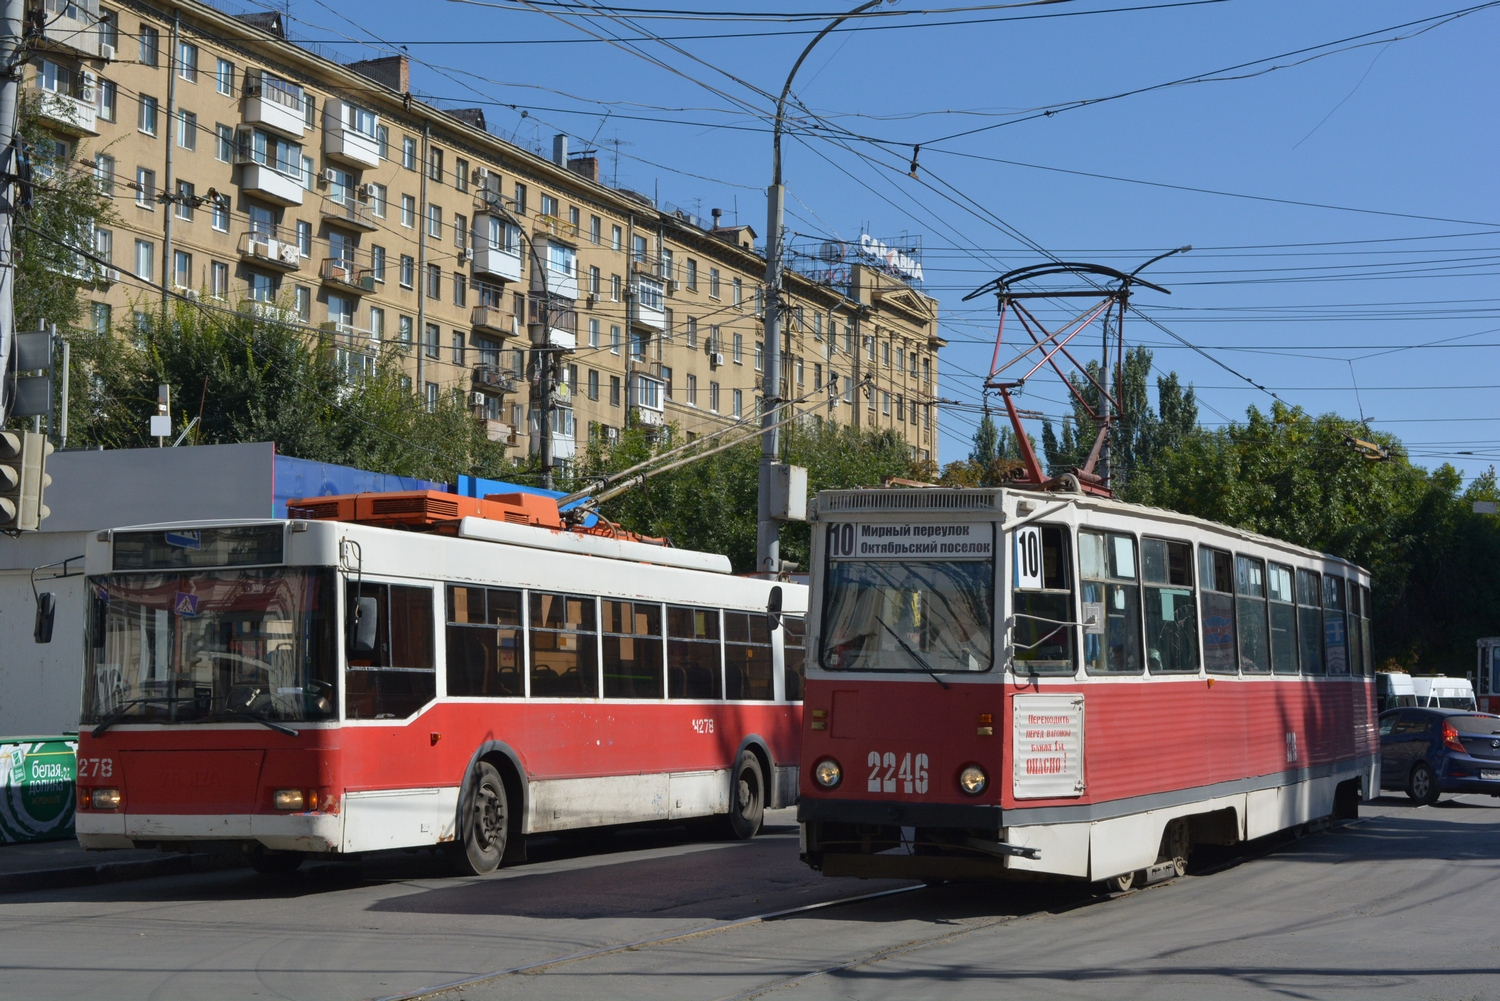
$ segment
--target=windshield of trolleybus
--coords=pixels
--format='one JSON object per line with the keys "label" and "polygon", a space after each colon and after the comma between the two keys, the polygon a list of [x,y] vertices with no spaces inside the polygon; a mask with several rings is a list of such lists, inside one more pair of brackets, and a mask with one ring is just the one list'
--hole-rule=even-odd
{"label": "windshield of trolleybus", "polygon": [[91,578],[88,650],[82,721],[87,724],[107,722],[199,722],[218,719],[320,720],[334,717],[337,707],[333,570],[246,569],[109,575]]}
{"label": "windshield of trolleybus", "polygon": [[993,654],[994,569],[992,561],[927,561],[903,562],[830,560],[824,598],[820,663],[825,669],[842,671],[981,672],[991,669]]}

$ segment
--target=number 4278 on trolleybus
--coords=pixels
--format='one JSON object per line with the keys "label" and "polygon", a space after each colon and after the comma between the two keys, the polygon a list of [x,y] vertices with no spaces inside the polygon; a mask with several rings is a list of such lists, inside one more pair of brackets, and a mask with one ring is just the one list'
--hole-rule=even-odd
{"label": "number 4278 on trolleybus", "polygon": [[1127,886],[1180,873],[1193,843],[1232,843],[1357,810],[1358,800],[1379,790],[1367,572],[1341,559],[1190,517],[1081,493],[1017,489],[889,489],[823,492],[816,502],[799,819],[804,861],[830,875],[1011,878],[1068,877]]}
{"label": "number 4278 on trolleybus", "polygon": [[568,529],[549,498],[519,494],[476,499],[426,492],[329,497],[291,502],[289,520],[154,526],[100,532],[88,545],[89,618],[78,780],[77,836],[84,847],[238,848],[261,870],[290,870],[308,856],[347,856],[381,849],[447,846],[459,871],[481,873],[520,856],[528,833],[634,822],[717,816],[736,836],[749,837],[759,829],[763,809],[795,801],[805,586],[732,576],[727,558],[677,549],[613,531]]}

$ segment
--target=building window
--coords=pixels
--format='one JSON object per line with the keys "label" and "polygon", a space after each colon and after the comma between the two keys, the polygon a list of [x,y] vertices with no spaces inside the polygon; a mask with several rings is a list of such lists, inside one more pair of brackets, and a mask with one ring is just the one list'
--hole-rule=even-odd
{"label": "building window", "polygon": [[94,255],[107,264],[112,264],[113,260],[112,252],[113,236],[112,231],[105,229],[94,229]]}
{"label": "building window", "polygon": [[454,244],[461,250],[466,249],[468,227],[467,218],[462,214],[455,213],[453,224],[454,234]]}
{"label": "building window", "polygon": [[372,343],[377,345],[383,340],[385,311],[381,308],[372,306],[369,311],[370,315],[370,334]]}
{"label": "building window", "polygon": [[181,79],[191,83],[196,83],[198,74],[198,46],[184,41],[178,41],[178,74]]}
{"label": "building window", "polygon": [[590,318],[588,322],[588,329],[589,347],[597,349],[600,345],[600,320],[597,318]]}
{"label": "building window", "polygon": [[137,206],[153,211],[155,207],[155,171],[142,167],[138,167],[136,177],[136,202]]}
{"label": "building window", "polygon": [[739,365],[743,365],[743,335],[737,332],[732,335],[732,359],[734,364]]}
{"label": "building window", "polygon": [[697,263],[695,259],[689,258],[686,261],[686,284],[688,289],[692,291],[696,291],[698,287]]}
{"label": "building window", "polygon": [[107,45],[114,49],[118,50],[119,45],[118,34],[118,13],[107,9],[101,8],[98,22],[99,40],[102,45]]}
{"label": "building window", "polygon": [[882,359],[884,367],[889,368],[891,365],[891,345],[889,341],[882,343]]}
{"label": "building window", "polygon": [[687,348],[695,350],[697,346],[698,335],[698,318],[689,316],[686,320],[685,331],[685,339]]}
{"label": "building window", "polygon": [[816,391],[822,388],[822,366],[818,363],[814,363],[814,378],[813,387]]}
{"label": "building window", "polygon": [[403,353],[409,353],[412,347],[413,335],[413,320],[411,316],[400,315],[398,319],[398,343]]}
{"label": "building window", "polygon": [[413,171],[417,170],[417,143],[413,137],[405,136],[402,142],[402,164],[405,169]]}
{"label": "building window", "polygon": [[144,95],[140,95],[139,99],[138,124],[138,130],[146,134],[155,136],[157,132],[158,103],[156,98]]}
{"label": "building window", "polygon": [[159,63],[160,39],[159,30],[142,23],[139,35],[139,62],[144,66],[156,67]]}
{"label": "building window", "polygon": [[742,392],[739,388],[732,391],[732,415],[737,419],[741,417],[742,413]]}
{"label": "building window", "polygon": [[99,191],[104,197],[113,198],[115,191],[115,168],[116,162],[113,157],[99,152],[94,159],[94,173],[97,186]]}
{"label": "building window", "polygon": [[458,307],[466,307],[467,301],[467,283],[466,276],[460,272],[453,273],[453,304]]}
{"label": "building window", "polygon": [[108,303],[92,303],[92,327],[95,332],[101,334],[107,334],[110,330],[112,319],[111,315],[112,309]]}
{"label": "building window", "polygon": [[390,160],[389,127],[384,125],[378,125],[376,129],[376,137],[379,157],[382,161],[386,161]]}
{"label": "building window", "polygon": [[616,302],[621,301],[622,295],[622,277],[616,274],[611,274],[611,300]]}
{"label": "building window", "polygon": [[883,415],[888,416],[891,414],[891,394],[887,391],[881,391],[881,411]]}
{"label": "building window", "polygon": [[215,74],[216,90],[219,94],[230,96],[234,95],[235,67],[231,61],[217,57]]}
{"label": "building window", "polygon": [[556,196],[543,193],[540,197],[540,214],[546,217],[557,218],[560,211],[559,206],[559,202]]}
{"label": "building window", "polygon": [[[754,367],[755,371],[763,371],[764,367],[764,344],[760,341],[756,341],[754,349]],[[735,339],[738,340],[738,334]]]}
{"label": "building window", "polygon": [[612,375],[610,378],[610,405],[616,407],[621,406],[621,380],[619,376]]}
{"label": "building window", "polygon": [[600,269],[596,266],[591,266],[589,270],[588,289],[588,293],[596,298],[599,296],[601,287],[601,274]]}
{"label": "building window", "polygon": [[97,114],[99,119],[109,122],[117,122],[117,88],[114,82],[100,78],[97,83]]}
{"label": "building window", "polygon": [[454,176],[456,189],[462,192],[467,192],[469,189],[469,166],[468,161],[462,158],[455,158],[455,169]]}
{"label": "building window", "polygon": [[711,412],[717,413],[719,409],[719,405],[720,387],[718,382],[711,381],[709,385],[709,408]]}
{"label": "building window", "polygon": [[527,197],[527,189],[525,185],[517,182],[514,187],[514,198],[515,210],[518,215],[525,215],[526,211]]}
{"label": "building window", "polygon": [[589,400],[598,401],[600,397],[600,388],[599,371],[589,368],[587,376],[587,393]]}
{"label": "building window", "polygon": [[401,255],[400,262],[400,273],[399,282],[401,286],[407,289],[412,289],[414,282],[414,271],[415,261],[410,255]]}
{"label": "building window", "polygon": [[613,224],[612,229],[611,249],[617,253],[623,250],[623,232],[622,227]]}
{"label": "building window", "polygon": [[146,281],[152,281],[154,272],[154,244],[149,241],[136,239],[135,244],[135,276]]}
{"label": "building window", "polygon": [[434,412],[438,409],[439,395],[439,387],[437,383],[433,382],[425,382],[425,402],[426,410],[430,412]]}
{"label": "building window", "polygon": [[464,334],[459,331],[453,331],[451,345],[451,359],[453,364],[457,366],[463,366],[465,363],[465,341]]}
{"label": "building window", "polygon": [[438,358],[440,353],[439,344],[440,330],[437,324],[427,324],[424,331],[423,350],[426,356],[432,358]]}
{"label": "building window", "polygon": [[386,279],[386,251],[384,247],[377,245],[371,245],[371,268],[373,280],[384,283]]}
{"label": "building window", "polygon": [[610,332],[610,352],[615,355],[619,355],[621,346],[621,327],[618,325],[611,325]]}
{"label": "building window", "polygon": [[430,203],[427,210],[427,236],[440,239],[442,235],[443,225],[442,221],[443,211],[441,207]]}
{"label": "building window", "polygon": [[716,300],[720,298],[721,289],[720,286],[720,271],[716,268],[711,268],[709,274],[709,293],[710,297]]}
{"label": "building window", "polygon": [[427,294],[429,299],[441,299],[441,266],[437,264],[428,264],[427,269]]}
{"label": "building window", "polygon": [[428,154],[428,179],[440,182],[444,181],[443,166],[443,150],[430,146]]}
{"label": "building window", "polygon": [[387,186],[379,184],[372,183],[368,185],[369,192],[368,201],[372,215],[378,218],[385,218],[387,213]]}
{"label": "building window", "polygon": [[633,362],[644,362],[646,353],[646,336],[641,333],[632,332],[630,339],[630,357]]}
{"label": "building window", "polygon": [[685,378],[685,403],[690,406],[697,407],[697,380],[696,375],[688,374]]}
{"label": "building window", "polygon": [[229,275],[228,265],[221,262],[211,262],[210,271],[210,283],[209,292],[214,298],[222,299],[227,295]]}
{"label": "building window", "polygon": [[591,242],[597,245],[601,243],[601,227],[602,225],[600,217],[596,215],[591,215],[590,219],[589,234],[589,238]]}
{"label": "building window", "polygon": [[823,337],[823,315],[820,313],[814,313],[814,337],[816,341],[821,341]]}
{"label": "building window", "polygon": [[796,378],[796,382],[799,387],[804,384],[804,358],[798,357],[795,362]]}
{"label": "building window", "polygon": [[220,123],[215,125],[216,141],[215,155],[218,160],[228,163],[233,162],[235,147],[235,140],[234,131],[231,126]]}
{"label": "building window", "polygon": [[194,185],[189,182],[180,180],[176,182],[175,209],[177,217],[186,221],[192,221],[196,199]]}
{"label": "building window", "polygon": [[735,277],[732,282],[732,303],[735,308],[742,308],[743,300],[743,285],[742,281],[739,277]]}
{"label": "building window", "polygon": [[296,234],[299,251],[304,258],[310,258],[312,254],[312,238],[313,234],[312,225],[308,222],[299,220],[296,224]]}
{"label": "building window", "polygon": [[401,195],[401,225],[406,228],[413,228],[415,224],[416,208],[416,201],[414,196],[408,195]]}
{"label": "building window", "polygon": [[173,282],[176,287],[182,289],[192,288],[192,259],[191,254],[183,251],[173,251]]}

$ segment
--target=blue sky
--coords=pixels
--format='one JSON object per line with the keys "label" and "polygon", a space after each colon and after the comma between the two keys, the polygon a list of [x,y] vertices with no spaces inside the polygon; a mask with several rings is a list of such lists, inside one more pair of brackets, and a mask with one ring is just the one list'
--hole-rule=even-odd
{"label": "blue sky", "polygon": [[[802,68],[793,92],[830,128],[799,132],[785,147],[791,229],[808,237],[920,236],[927,291],[942,303],[942,397],[976,403],[994,344],[993,300],[962,304],[961,295],[1007,269],[1044,260],[1042,252],[1129,269],[1166,248],[1195,246],[1148,273],[1174,294],[1139,293],[1135,304],[1216,360],[1311,412],[1337,411],[1401,436],[1417,464],[1452,463],[1474,476],[1500,457],[1500,375],[1493,361],[1500,350],[1500,200],[1494,183],[1497,146],[1494,112],[1500,5],[1442,23],[1395,26],[1464,9],[1456,0],[1226,0],[1161,6],[1157,0],[1082,0],[1030,7],[900,0],[882,17],[825,38]],[[493,133],[548,149],[556,131],[601,150],[604,178],[706,216],[714,206],[763,232],[770,167],[769,100],[820,20],[791,17],[847,10],[844,3],[786,0],[698,4],[699,18],[576,16],[559,4],[510,0],[295,0],[292,37],[326,44],[327,54],[354,59],[407,46],[414,91],[442,106],[483,105]],[[1140,320],[1126,321],[1127,342],[1151,346],[1157,367],[1197,386],[1205,425],[1238,418],[1272,398]],[[1221,75],[1244,78],[1183,84],[1018,122],[1027,111],[1166,83],[1317,46]],[[965,455],[975,415],[955,408],[943,414],[943,462]],[[1053,415],[1063,412],[1061,386],[1032,383],[1021,405]],[[609,44],[591,36],[644,33],[682,40]],[[632,9],[685,10],[680,0],[627,0]],[[913,143],[922,143],[917,180],[905,177]],[[1011,121],[965,138],[941,137]],[[713,18],[730,10],[760,19]]]}

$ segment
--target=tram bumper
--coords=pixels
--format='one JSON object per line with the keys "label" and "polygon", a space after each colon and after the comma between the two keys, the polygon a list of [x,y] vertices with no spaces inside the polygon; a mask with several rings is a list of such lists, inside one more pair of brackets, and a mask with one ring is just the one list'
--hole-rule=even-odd
{"label": "tram bumper", "polygon": [[1009,875],[1008,859],[1013,856],[1035,857],[1034,850],[1004,843],[1002,809],[994,805],[831,800],[803,800],[799,803],[798,818],[801,829],[801,856],[804,862],[827,875],[872,878],[967,879],[1003,878]]}

